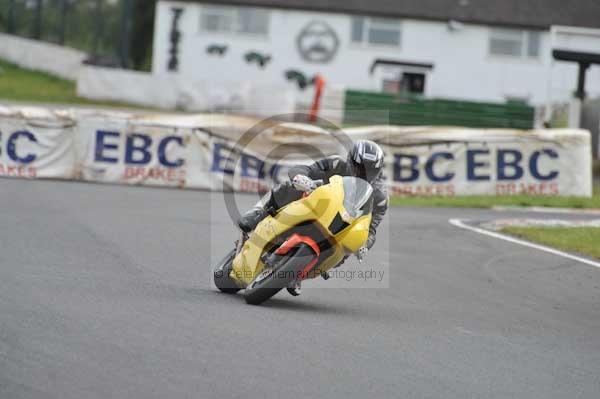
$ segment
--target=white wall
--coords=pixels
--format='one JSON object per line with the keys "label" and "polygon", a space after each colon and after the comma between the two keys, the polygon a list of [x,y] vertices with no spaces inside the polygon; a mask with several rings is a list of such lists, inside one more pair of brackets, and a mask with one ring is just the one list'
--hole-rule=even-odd
{"label": "white wall", "polygon": [[[350,42],[351,19],[349,15],[271,9],[269,37],[248,37],[232,34],[218,34],[200,31],[201,4],[180,3],[169,1],[160,1],[156,21],[153,72],[166,75],[171,24],[171,7],[180,7],[185,10],[180,20],[179,28],[183,35],[180,42],[180,68],[178,74],[221,82],[235,80],[294,85],[285,81],[284,72],[289,69],[297,69],[310,76],[316,73],[322,73],[330,84],[368,90],[380,90],[383,71],[379,70],[371,77],[369,68],[375,58],[395,59],[408,62],[431,63],[435,65],[427,78],[425,95],[432,97],[504,102],[507,97],[527,98],[534,104],[541,104],[546,101],[548,89],[548,66],[550,62],[549,31],[542,34],[541,57],[533,60],[491,56],[489,52],[489,27],[465,24],[461,30],[449,31],[446,23],[406,19],[402,21],[402,42],[400,47],[374,46],[360,46]],[[326,21],[336,32],[341,42],[336,57],[329,64],[310,64],[302,59],[296,47],[296,36],[307,24],[315,20]],[[557,62],[552,69],[551,95],[555,101],[568,100],[575,87],[577,72],[576,66]],[[256,51],[272,55],[272,60],[263,71],[254,64],[247,64],[243,57],[247,51]],[[588,74],[588,91],[592,95],[600,95],[600,67],[594,66]],[[206,54],[206,47],[212,44],[225,44],[229,46],[226,55],[222,57]]]}
{"label": "white wall", "polygon": [[41,71],[70,80],[76,80],[83,61],[86,57],[85,53],[68,47],[64,47],[41,41],[33,40],[11,35],[0,33],[0,58],[25,68]]}
{"label": "white wall", "polygon": [[192,111],[233,112],[243,114],[268,116],[293,112],[295,107],[295,99],[292,91],[281,85],[264,84],[247,81],[211,81],[174,75],[155,75],[145,72],[90,66],[83,66],[80,71],[77,81],[77,94],[82,97],[95,100],[116,101],[151,107]]}

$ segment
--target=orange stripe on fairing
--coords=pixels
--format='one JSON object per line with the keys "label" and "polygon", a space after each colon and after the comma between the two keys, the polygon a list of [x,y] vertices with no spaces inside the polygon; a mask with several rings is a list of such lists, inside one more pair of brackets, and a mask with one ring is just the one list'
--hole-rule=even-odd
{"label": "orange stripe on fairing", "polygon": [[274,253],[278,255],[283,255],[288,253],[291,249],[297,246],[298,244],[303,243],[311,247],[311,249],[315,252],[315,256],[313,260],[307,264],[303,270],[300,275],[301,280],[305,279],[309,272],[314,267],[318,260],[320,253],[320,249],[317,243],[310,237],[297,234],[292,234]]}

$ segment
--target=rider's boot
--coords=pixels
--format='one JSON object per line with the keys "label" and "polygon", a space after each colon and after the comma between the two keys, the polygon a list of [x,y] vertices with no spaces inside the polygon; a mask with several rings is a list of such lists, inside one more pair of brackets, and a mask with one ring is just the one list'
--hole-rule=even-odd
{"label": "rider's boot", "polygon": [[273,213],[274,209],[271,192],[269,192],[252,208],[242,215],[238,221],[238,225],[242,231],[248,234],[249,233],[254,230],[257,225],[265,218],[269,215]]}
{"label": "rider's boot", "polygon": [[288,285],[287,290],[292,296],[299,296],[301,293],[301,280],[294,280]]}

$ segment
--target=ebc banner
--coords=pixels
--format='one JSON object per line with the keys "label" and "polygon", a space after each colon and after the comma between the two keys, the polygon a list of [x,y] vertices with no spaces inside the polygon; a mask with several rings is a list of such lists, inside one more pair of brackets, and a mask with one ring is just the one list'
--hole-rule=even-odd
{"label": "ebc banner", "polygon": [[577,130],[525,131],[491,131],[472,129],[446,129],[438,128],[422,129],[416,134],[408,129],[394,129],[385,137],[370,130],[369,135],[379,140],[386,154],[386,172],[391,195],[404,196],[513,195],[568,196],[591,196],[592,187],[590,141],[589,132]]}
{"label": "ebc banner", "polygon": [[189,134],[189,129],[164,126],[155,126],[131,123],[129,119],[104,119],[89,118],[80,121],[80,133],[85,135],[86,155],[83,164],[83,178],[87,180],[114,183],[185,187],[186,181],[186,150]]}
{"label": "ebc banner", "polygon": [[0,177],[72,179],[76,177],[76,154],[74,142],[74,122],[68,118],[59,117],[47,112],[39,113],[24,112],[7,115],[0,115]]}

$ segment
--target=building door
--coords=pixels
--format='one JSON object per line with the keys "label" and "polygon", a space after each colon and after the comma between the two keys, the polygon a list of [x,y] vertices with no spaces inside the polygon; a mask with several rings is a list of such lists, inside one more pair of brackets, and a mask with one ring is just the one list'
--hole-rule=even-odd
{"label": "building door", "polygon": [[408,94],[423,95],[425,91],[425,86],[426,76],[424,73],[404,72],[405,73],[396,74],[396,79],[388,78],[384,78],[383,81],[382,88],[384,92],[394,94]]}
{"label": "building door", "polygon": [[381,83],[382,91],[392,94],[403,94],[424,95],[426,90],[426,76],[435,66],[431,63],[425,63],[413,62],[389,59],[375,59],[370,68],[370,74],[374,75],[376,71],[380,71],[376,76]]}
{"label": "building door", "polygon": [[423,94],[425,90],[425,80],[426,78],[424,73],[403,72],[400,84],[400,93],[417,94]]}

